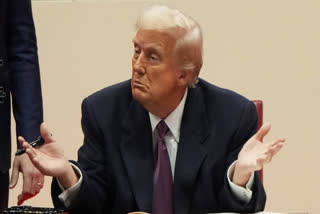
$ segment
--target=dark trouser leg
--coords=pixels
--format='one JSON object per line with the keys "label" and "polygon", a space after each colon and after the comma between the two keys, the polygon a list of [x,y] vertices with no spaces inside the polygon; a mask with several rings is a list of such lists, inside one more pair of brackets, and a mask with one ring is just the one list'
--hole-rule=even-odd
{"label": "dark trouser leg", "polygon": [[9,172],[0,172],[0,212],[1,214],[3,210],[8,207],[8,201],[9,187],[8,189],[9,183]]}

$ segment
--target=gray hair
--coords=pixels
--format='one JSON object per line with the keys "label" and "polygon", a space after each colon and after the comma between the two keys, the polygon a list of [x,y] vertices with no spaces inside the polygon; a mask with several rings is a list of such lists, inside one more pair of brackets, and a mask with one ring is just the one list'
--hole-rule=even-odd
{"label": "gray hair", "polygon": [[168,8],[167,6],[159,5],[155,5],[151,7],[144,10],[143,12],[138,18],[135,26],[137,31],[140,29],[153,29],[167,32],[171,35],[176,39],[176,45],[175,50],[179,59],[182,69],[188,72],[192,72],[192,78],[188,85],[190,87],[195,87],[198,81],[198,76],[202,66],[203,61],[202,56],[202,42],[203,44],[202,31],[200,25],[193,19],[183,14],[179,11],[175,9]]}

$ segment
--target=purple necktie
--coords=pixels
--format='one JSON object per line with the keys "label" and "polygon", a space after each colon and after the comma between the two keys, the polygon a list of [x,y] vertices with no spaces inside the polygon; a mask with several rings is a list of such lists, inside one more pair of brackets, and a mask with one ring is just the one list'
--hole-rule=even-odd
{"label": "purple necktie", "polygon": [[171,167],[167,149],[164,141],[164,137],[168,131],[168,128],[165,122],[162,119],[157,126],[158,134],[155,139],[156,143],[154,154],[154,162],[153,185],[153,195],[152,214],[173,214],[172,198],[172,194],[173,184],[172,178]]}

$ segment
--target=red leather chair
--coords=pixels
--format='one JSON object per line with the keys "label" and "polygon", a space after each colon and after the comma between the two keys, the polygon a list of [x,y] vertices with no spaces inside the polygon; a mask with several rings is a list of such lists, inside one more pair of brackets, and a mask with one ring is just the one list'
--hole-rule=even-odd
{"label": "red leather chair", "polygon": [[[262,100],[253,100],[254,104],[255,104],[258,116],[258,119],[257,130],[262,126],[263,120],[263,104]],[[262,168],[259,172],[260,178],[262,183],[263,181],[263,171]]]}

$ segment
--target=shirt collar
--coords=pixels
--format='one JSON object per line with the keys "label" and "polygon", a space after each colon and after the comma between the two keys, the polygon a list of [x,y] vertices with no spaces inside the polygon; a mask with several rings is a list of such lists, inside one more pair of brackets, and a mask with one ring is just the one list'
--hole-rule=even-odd
{"label": "shirt collar", "polygon": [[[174,111],[167,116],[164,120],[176,141],[177,142],[179,142],[180,134],[180,129],[183,112],[185,104],[188,91],[188,88],[187,88],[183,97],[179,104]],[[151,123],[152,130],[153,134],[156,128],[156,127],[161,120],[162,119],[153,114],[149,112],[150,121]]]}

